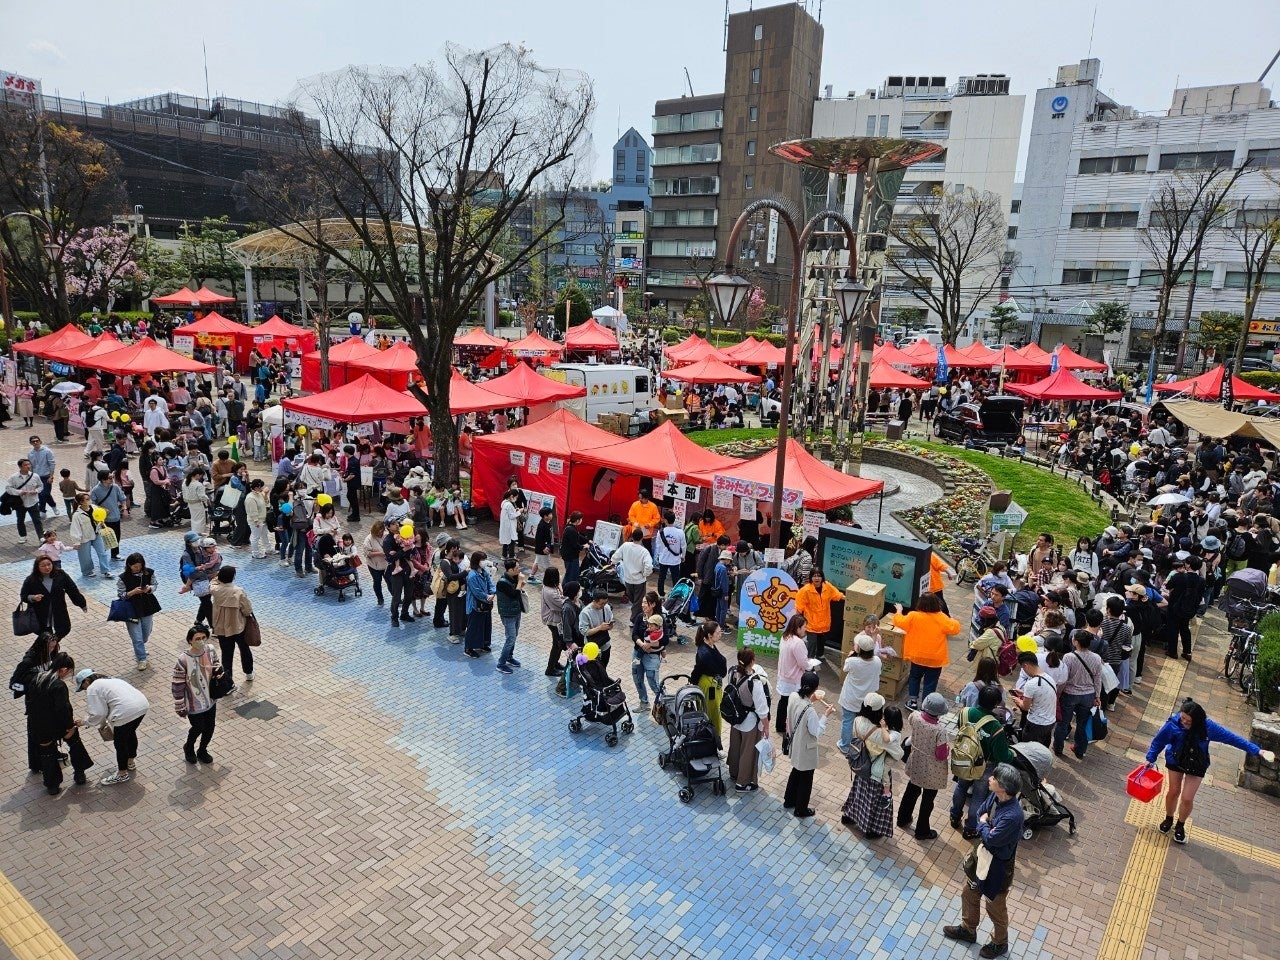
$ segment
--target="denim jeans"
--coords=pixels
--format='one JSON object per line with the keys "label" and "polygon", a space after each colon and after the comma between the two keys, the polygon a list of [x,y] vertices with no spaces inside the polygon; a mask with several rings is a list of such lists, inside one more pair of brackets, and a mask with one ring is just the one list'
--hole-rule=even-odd
{"label": "denim jeans", "polygon": [[505,637],[498,661],[498,667],[513,662],[517,635],[520,624],[521,617],[518,613],[513,616],[502,616],[501,620],[504,628]]}
{"label": "denim jeans", "polygon": [[988,763],[980,777],[972,781],[957,780],[952,800],[951,817],[960,817],[965,796],[967,793],[968,805],[964,820],[964,829],[973,832],[977,831],[977,818],[979,809],[990,793],[988,778],[995,765]]}
{"label": "denim jeans", "polygon": [[842,715],[841,734],[837,746],[841,752],[846,752],[851,742],[854,721],[857,715],[857,711],[852,711],[841,707]]}
{"label": "denim jeans", "polygon": [[94,540],[82,544],[77,547],[77,552],[82,574],[86,576],[91,576],[93,572],[93,556],[96,551],[99,568],[102,573],[108,573],[110,568],[108,556],[102,539],[99,535]]}
{"label": "denim jeans", "polygon": [[927,667],[912,663],[910,669],[908,680],[908,692],[909,698],[922,700],[936,690],[941,671],[941,667]]}
{"label": "denim jeans", "polygon": [[153,625],[153,615],[147,615],[135,620],[128,620],[125,625],[131,640],[136,661],[142,661],[147,659],[146,643],[151,634]]}
{"label": "denim jeans", "polygon": [[304,571],[304,560],[305,562],[305,572],[309,574],[314,572],[313,563],[313,547],[308,541],[305,530],[294,530],[295,543],[294,550],[294,561],[295,571],[300,573]]}
{"label": "denim jeans", "polygon": [[659,692],[659,685],[658,674],[661,663],[661,655],[656,653],[638,654],[633,654],[632,668],[632,676],[641,704],[648,706],[649,702],[648,693],[644,684],[646,680],[655,700]]}
{"label": "denim jeans", "polygon": [[287,527],[276,531],[276,536],[277,550],[281,561],[288,561],[292,542],[292,530]]}
{"label": "denim jeans", "polygon": [[1063,749],[1068,731],[1074,718],[1075,726],[1074,745],[1077,755],[1082,759],[1087,749],[1088,741],[1085,728],[1094,704],[1094,695],[1090,694],[1071,695],[1065,694],[1061,697],[1061,710],[1062,718],[1058,721],[1054,731],[1053,748],[1056,753]]}

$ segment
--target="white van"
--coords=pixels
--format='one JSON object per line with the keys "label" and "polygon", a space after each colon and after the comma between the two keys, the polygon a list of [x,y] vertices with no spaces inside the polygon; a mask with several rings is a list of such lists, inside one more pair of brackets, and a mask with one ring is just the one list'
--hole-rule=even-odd
{"label": "white van", "polygon": [[637,413],[647,414],[654,404],[654,382],[649,370],[643,367],[626,364],[557,363],[541,372],[555,380],[586,388],[586,397],[560,402],[563,406],[590,423],[597,423],[601,414],[625,413],[629,415]]}

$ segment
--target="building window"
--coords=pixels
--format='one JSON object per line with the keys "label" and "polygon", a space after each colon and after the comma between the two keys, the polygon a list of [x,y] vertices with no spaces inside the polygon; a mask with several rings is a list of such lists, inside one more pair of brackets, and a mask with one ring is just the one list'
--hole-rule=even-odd
{"label": "building window", "polygon": [[1066,284],[1081,283],[1113,283],[1126,281],[1128,276],[1128,269],[1112,269],[1082,268],[1080,269],[1064,269],[1062,275],[1062,283]]}
{"label": "building window", "polygon": [[620,255],[624,258],[635,258],[639,256],[638,247],[634,246],[622,246]]}
{"label": "building window", "polygon": [[1087,175],[1121,173],[1132,173],[1138,171],[1138,162],[1146,158],[1136,155],[1121,156],[1081,158],[1078,170],[1079,175]]}
{"label": "building window", "polygon": [[755,24],[754,29],[754,41],[760,41],[763,39],[763,24]]}
{"label": "building window", "polygon": [[753,123],[758,121],[758,106],[749,106],[749,122],[753,122]]}
{"label": "building window", "polygon": [[1137,227],[1138,211],[1110,211],[1108,212],[1076,212],[1071,215],[1070,226],[1074,229],[1107,229],[1128,228]]}
{"label": "building window", "polygon": [[718,162],[721,158],[721,145],[717,143],[664,147],[659,147],[654,150],[652,164],[656,166],[679,164]]}
{"label": "building window", "polygon": [[642,184],[646,183],[646,177],[643,175],[635,175],[635,184]]}
{"label": "building window", "polygon": [[1163,171],[1182,170],[1207,170],[1230,167],[1234,160],[1234,150],[1219,151],[1183,152],[1162,154],[1159,163],[1159,170]]}
{"label": "building window", "polygon": [[635,155],[635,170],[638,172],[643,172],[645,168],[645,155],[643,150],[638,150]]}
{"label": "building window", "polygon": [[747,190],[752,190],[754,182],[752,174],[746,174],[744,177],[744,188]]}
{"label": "building window", "polygon": [[1280,168],[1280,147],[1267,148],[1250,150],[1248,154],[1249,169],[1275,169]]}
{"label": "building window", "polygon": [[622,220],[622,233],[640,233],[639,221],[631,220]]}
{"label": "building window", "polygon": [[756,152],[757,140],[748,140],[746,146],[746,156],[755,156]]}
{"label": "building window", "polygon": [[719,194],[719,177],[691,177],[689,178],[663,179],[656,179],[651,182],[651,193],[655,196],[708,195]]}
{"label": "building window", "polygon": [[760,68],[753,68],[751,71],[751,81],[752,85],[760,83],[761,76],[761,72]]}
{"label": "building window", "polygon": [[617,151],[616,156],[616,165],[618,169],[625,169],[626,163],[626,156],[625,151]]}
{"label": "building window", "polygon": [[1010,212],[1013,213],[1020,213],[1021,199],[1015,199],[1011,201]]}
{"label": "building window", "polygon": [[884,137],[888,136],[889,116],[887,115],[881,115],[879,118],[879,136]]}
{"label": "building window", "polygon": [[867,117],[866,130],[866,136],[875,136],[877,116],[875,115],[870,115]]}
{"label": "building window", "polygon": [[1007,227],[1007,239],[1016,239],[1017,235],[1018,227],[1016,225]]}

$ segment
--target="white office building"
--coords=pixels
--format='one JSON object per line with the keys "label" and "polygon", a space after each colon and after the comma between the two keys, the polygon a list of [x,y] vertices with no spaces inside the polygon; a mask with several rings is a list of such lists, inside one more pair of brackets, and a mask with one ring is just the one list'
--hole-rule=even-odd
{"label": "white office building", "polygon": [[[935,159],[909,167],[900,186],[896,208],[903,213],[914,212],[937,191],[960,192],[969,189],[996,194],[1007,214],[1013,198],[1025,97],[1009,93],[1009,77],[999,74],[962,77],[951,86],[943,76],[889,76],[879,89],[835,99],[830,85],[814,110],[813,135],[817,137],[864,136],[915,138],[939,143],[945,150]],[[887,267],[882,317],[890,321],[893,309],[923,306],[903,289],[902,277]],[[853,187],[846,188],[846,213],[852,213]]]}
{"label": "white office building", "polygon": [[[1208,311],[1243,312],[1243,256],[1233,231],[1247,218],[1254,224],[1274,217],[1280,207],[1280,114],[1265,87],[1255,82],[1175,90],[1170,108],[1159,115],[1141,115],[1108,99],[1096,89],[1101,67],[1095,59],[1059,69],[1057,85],[1037,92],[1015,247],[1020,259],[1013,280],[1014,294],[1024,309],[1032,311],[1030,336],[1048,348],[1060,341],[1097,353],[1100,343],[1084,344],[1082,325],[1093,304],[1113,299],[1128,304],[1135,319],[1128,334],[1110,345],[1122,358],[1144,359],[1150,341],[1142,342],[1141,331],[1152,329],[1161,280],[1143,238],[1155,199],[1170,179],[1217,167],[1249,165],[1227,199],[1235,210],[1224,218],[1222,228],[1211,231],[1202,249],[1191,316]],[[1166,363],[1175,353],[1185,316],[1191,269],[1172,297],[1167,325]],[[1280,318],[1280,267],[1275,267],[1256,309],[1255,322]]]}

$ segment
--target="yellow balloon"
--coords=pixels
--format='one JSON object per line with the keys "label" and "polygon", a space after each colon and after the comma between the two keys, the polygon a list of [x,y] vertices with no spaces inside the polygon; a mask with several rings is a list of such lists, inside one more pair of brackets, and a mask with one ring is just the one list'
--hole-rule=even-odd
{"label": "yellow balloon", "polygon": [[413,536],[414,530],[412,524],[406,523],[399,528],[399,533],[402,539],[407,539]]}
{"label": "yellow balloon", "polygon": [[304,436],[307,434],[307,430],[306,426],[299,425],[297,428],[296,432],[298,436]]}
{"label": "yellow balloon", "polygon": [[120,413],[117,411],[112,411],[110,415],[111,420],[115,421],[120,419]]}
{"label": "yellow balloon", "polygon": [[587,642],[583,648],[583,653],[589,661],[595,660],[599,654],[600,650],[599,646],[594,642]]}
{"label": "yellow balloon", "polygon": [[6,326],[4,318],[0,315],[0,330],[4,330]]}
{"label": "yellow balloon", "polygon": [[227,439],[227,445],[234,445],[238,444],[238,437],[234,436],[229,436]]}
{"label": "yellow balloon", "polygon": [[107,516],[107,511],[101,507],[95,507],[92,511],[92,517],[95,522],[102,522],[106,520]]}
{"label": "yellow balloon", "polygon": [[316,498],[316,504],[321,507],[329,505],[333,503],[333,499],[332,496],[326,493],[321,493]]}
{"label": "yellow balloon", "polygon": [[129,423],[131,419],[130,415],[126,414],[122,414],[120,417],[120,421],[123,423]]}

